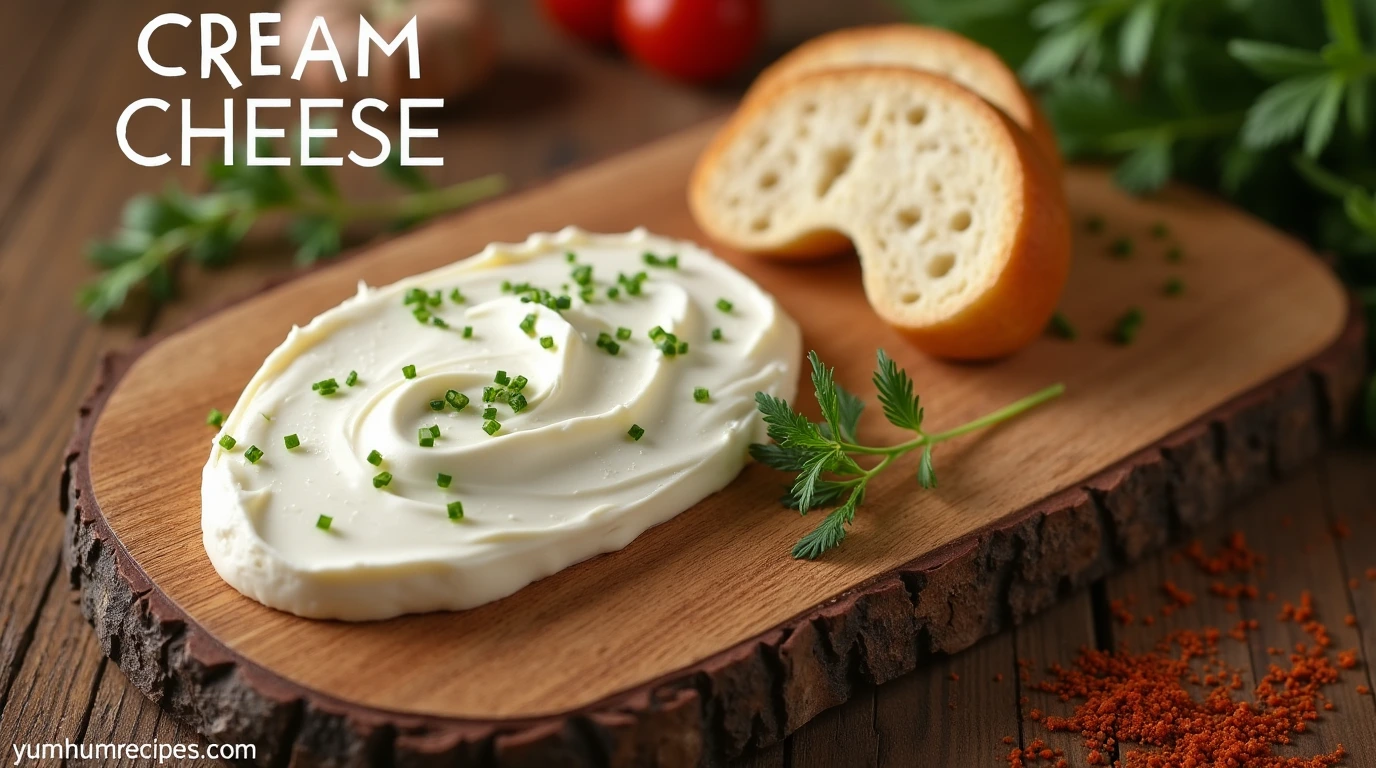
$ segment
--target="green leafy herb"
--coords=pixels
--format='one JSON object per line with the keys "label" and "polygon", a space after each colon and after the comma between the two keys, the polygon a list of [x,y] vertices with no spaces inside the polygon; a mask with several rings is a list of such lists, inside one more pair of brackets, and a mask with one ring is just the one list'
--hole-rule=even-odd
{"label": "green leafy herb", "polygon": [[483,429],[489,436],[493,435],[500,430],[501,424],[494,419],[489,419],[483,423]]}
{"label": "green leafy herb", "polygon": [[618,327],[615,334],[617,339],[623,341],[631,340],[632,330],[626,327]]}
{"label": "green leafy herb", "polygon": [[552,336],[542,336],[539,340],[540,346],[545,349],[553,349],[555,342]]}
{"label": "green leafy herb", "polygon": [[462,330],[462,336],[464,339],[468,339],[472,338],[473,334],[473,326],[465,326]]}
{"label": "green leafy herb", "polygon": [[356,385],[358,381],[358,376],[357,371],[351,370],[347,376],[345,380],[345,384],[350,387],[352,387]]}
{"label": "green leafy herb", "polygon": [[[106,239],[93,242],[87,247],[87,258],[102,270],[102,275],[80,288],[76,302],[97,320],[122,307],[130,294],[142,287],[156,303],[171,300],[175,294],[175,264],[184,259],[211,269],[231,263],[249,232],[265,217],[287,216],[287,232],[297,247],[295,262],[304,265],[339,253],[345,230],[358,223],[387,222],[412,225],[439,213],[459,209],[502,192],[506,182],[499,176],[485,177],[434,190],[413,167],[402,167],[395,152],[383,166],[389,176],[413,192],[387,200],[354,202],[341,197],[325,166],[284,167],[247,165],[246,147],[239,147],[233,163],[213,162],[206,171],[210,189],[196,196],[174,185],[158,193],[137,195],[126,204],[118,229]],[[277,155],[271,141],[264,139],[255,147],[257,156]]]}
{"label": "green leafy herb", "polygon": [[724,298],[719,298],[715,305],[718,310],[724,313],[730,313],[733,308],[733,303]]}
{"label": "green leafy herb", "polygon": [[470,400],[468,396],[455,390],[448,390],[445,395],[445,402],[457,411],[461,411],[469,404]]}
{"label": "green leafy herb", "polygon": [[374,476],[372,481],[375,488],[383,488],[388,486],[391,482],[393,478],[392,473],[385,471],[383,471]]}
{"label": "green leafy herb", "polygon": [[1047,331],[1051,336],[1066,340],[1072,340],[1076,339],[1078,334],[1076,328],[1064,314],[1060,312],[1056,312],[1049,321]]}
{"label": "green leafy herb", "polygon": [[627,432],[628,436],[634,441],[638,441],[645,435],[645,430],[637,424],[633,424]]}
{"label": "green leafy herb", "polygon": [[482,416],[484,420],[491,420],[496,418],[497,412],[496,407],[488,407],[484,409]]}
{"label": "green leafy herb", "polygon": [[[866,493],[868,482],[902,456],[915,450],[923,450],[918,469],[919,484],[925,488],[936,488],[937,481],[932,459],[932,447],[945,441],[1003,422],[1061,395],[1066,387],[1058,383],[973,421],[939,433],[929,433],[923,430],[924,410],[908,376],[880,349],[873,381],[886,419],[896,427],[917,433],[915,439],[892,446],[864,446],[854,441],[864,402],[835,383],[833,370],[826,367],[815,352],[809,353],[814,393],[824,421],[815,423],[793,409],[786,401],[760,391],[755,398],[773,443],[751,445],[751,455],[762,464],[797,475],[784,498],[784,504],[805,514],[815,508],[837,504],[817,528],[802,538],[792,551],[795,558],[814,559],[842,543]],[[878,458],[868,470],[859,461]]]}
{"label": "green leafy herb", "polygon": [[713,328],[710,335],[712,340],[717,341],[721,341],[723,338],[723,334],[722,329],[718,327],[719,328]]}
{"label": "green leafy herb", "polygon": [[380,466],[383,460],[382,454],[376,450],[371,450],[366,459],[367,462],[374,466]]}
{"label": "green leafy herb", "polygon": [[440,411],[444,410],[446,403],[444,399],[437,399],[429,401],[429,406],[432,411]]}
{"label": "green leafy herb", "polygon": [[693,392],[693,397],[696,403],[706,403],[710,398],[710,393],[708,389],[703,387],[696,387]]}
{"label": "green leafy herb", "polygon": [[250,464],[256,464],[261,459],[264,454],[264,452],[255,445],[251,445],[245,452],[244,457]]}
{"label": "green leafy herb", "polygon": [[446,489],[451,486],[453,478],[452,476],[444,473],[438,473],[437,478],[437,485],[439,488]]}
{"label": "green leafy herb", "polygon": [[237,442],[235,438],[227,434],[222,436],[218,441],[218,445],[223,449],[227,451],[233,449]]}
{"label": "green leafy herb", "polygon": [[421,447],[433,447],[435,442],[435,437],[428,428],[421,427],[418,431],[418,445]]}
{"label": "green leafy herb", "polygon": [[537,319],[537,315],[532,313],[524,316],[519,326],[526,335],[533,337],[535,334],[535,330]]}
{"label": "green leafy herb", "polygon": [[323,514],[318,516],[315,526],[317,528],[324,531],[328,531],[331,529],[333,518]]}
{"label": "green leafy herb", "polygon": [[464,515],[463,504],[459,501],[454,501],[447,504],[447,513],[450,520],[455,521],[459,521],[463,519]]}
{"label": "green leafy herb", "polygon": [[208,425],[218,428],[222,425],[226,415],[218,409],[212,408],[207,415],[205,422]]}
{"label": "green leafy herb", "polygon": [[414,379],[417,374],[415,365],[406,365],[401,369],[405,379]]}
{"label": "green leafy herb", "polygon": [[300,440],[298,435],[293,433],[285,436],[284,439],[284,443],[287,450],[291,450],[300,446]]}
{"label": "green leafy herb", "polygon": [[1116,322],[1110,334],[1111,340],[1122,346],[1127,346],[1134,342],[1144,321],[1144,315],[1139,308],[1133,307],[1126,311]]}

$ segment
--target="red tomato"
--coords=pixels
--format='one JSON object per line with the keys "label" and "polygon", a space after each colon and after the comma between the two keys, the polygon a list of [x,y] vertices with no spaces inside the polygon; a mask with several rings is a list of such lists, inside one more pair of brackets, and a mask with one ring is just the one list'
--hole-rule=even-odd
{"label": "red tomato", "polygon": [[617,0],[543,0],[542,5],[547,16],[566,32],[586,42],[596,45],[604,45],[610,43],[614,37],[616,8]]}
{"label": "red tomato", "polygon": [[763,28],[762,0],[618,0],[616,23],[617,36],[624,49],[644,66],[673,78],[693,82],[717,81],[740,69],[749,59],[760,39]]}

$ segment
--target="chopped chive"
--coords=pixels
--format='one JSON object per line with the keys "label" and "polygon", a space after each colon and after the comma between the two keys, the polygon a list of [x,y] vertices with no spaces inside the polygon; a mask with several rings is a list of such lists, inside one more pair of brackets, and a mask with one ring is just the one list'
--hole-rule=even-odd
{"label": "chopped chive", "polygon": [[1182,295],[1185,291],[1185,285],[1183,279],[1176,277],[1172,277],[1164,284],[1163,291],[1166,296],[1175,297]]}
{"label": "chopped chive", "polygon": [[435,289],[430,295],[428,299],[430,306],[439,306],[442,301],[442,295],[440,289]]}
{"label": "chopped chive", "polygon": [[429,429],[423,427],[418,430],[418,443],[420,447],[434,447],[435,438]]}
{"label": "chopped chive", "polygon": [[618,327],[616,331],[616,337],[618,340],[625,341],[630,339],[632,335],[632,329],[625,327]]}
{"label": "chopped chive", "polygon": [[225,414],[218,409],[212,407],[207,416],[205,422],[206,424],[217,428],[221,426],[225,418]]}
{"label": "chopped chive", "polygon": [[677,355],[678,346],[672,341],[667,340],[658,346],[663,355],[667,357],[673,357]]}
{"label": "chopped chive", "polygon": [[237,442],[235,438],[230,435],[226,434],[219,439],[218,443],[223,450],[232,450]]}
{"label": "chopped chive", "polygon": [[662,267],[674,269],[678,269],[678,255],[672,255],[662,258],[651,252],[644,252],[643,257],[644,264],[654,267]]}
{"label": "chopped chive", "polygon": [[709,389],[702,387],[696,387],[693,392],[694,400],[699,403],[703,403],[708,401],[710,397]]}
{"label": "chopped chive", "polygon": [[317,392],[323,396],[328,396],[333,394],[337,391],[338,385],[334,378],[324,380],[312,383],[312,390]]}
{"label": "chopped chive", "polygon": [[450,520],[457,521],[462,520],[464,516],[463,505],[461,501],[452,501],[447,506],[447,513]]}
{"label": "chopped chive", "polygon": [[620,345],[614,341],[609,341],[601,346],[607,353],[613,356],[618,356],[620,349]]}
{"label": "chopped chive", "polygon": [[384,470],[373,477],[372,482],[375,488],[382,488],[389,485],[393,478],[392,474]]}
{"label": "chopped chive", "polygon": [[682,355],[687,354],[689,347],[688,342],[684,341],[679,341],[677,348],[677,354]]}
{"label": "chopped chive", "polygon": [[510,383],[510,378],[507,372],[503,370],[497,370],[494,380],[496,384],[505,386]]}
{"label": "chopped chive", "polygon": [[489,403],[497,401],[497,391],[496,387],[487,386],[483,387],[482,402]]}
{"label": "chopped chive", "polygon": [[592,273],[593,269],[591,265],[584,264],[575,267],[571,273],[571,277],[575,283],[581,286],[587,286],[591,284],[592,280]]}
{"label": "chopped chive", "polygon": [[1175,263],[1181,263],[1184,259],[1184,254],[1182,248],[1179,246],[1173,246],[1167,250],[1165,257],[1168,262]]}
{"label": "chopped chive", "polygon": [[571,297],[565,295],[561,295],[556,297],[554,302],[556,310],[565,310],[571,308]]}
{"label": "chopped chive", "polygon": [[432,437],[436,438],[440,437],[440,427],[436,424],[427,428]]}
{"label": "chopped chive", "polygon": [[483,429],[489,436],[493,435],[500,430],[501,424],[493,419],[489,419],[483,424]]}
{"label": "chopped chive", "polygon": [[594,303],[595,295],[595,286],[590,284],[581,287],[579,291],[580,299],[585,303],[590,304]]}
{"label": "chopped chive", "polygon": [[488,407],[484,409],[482,416],[485,420],[491,420],[495,418],[497,414],[496,407]]}
{"label": "chopped chive", "polygon": [[1132,344],[1135,340],[1144,320],[1144,316],[1140,309],[1132,307],[1116,322],[1111,335],[1113,342],[1124,346]]}
{"label": "chopped chive", "polygon": [[352,387],[356,385],[358,381],[358,375],[355,370],[351,370],[347,376],[345,380],[345,384],[350,387]]}
{"label": "chopped chive", "polygon": [[509,280],[503,280],[500,286],[501,291],[504,293],[508,293],[512,292],[513,286]]}
{"label": "chopped chive", "polygon": [[255,445],[251,445],[245,452],[244,457],[251,464],[256,464],[258,461],[265,453]]}
{"label": "chopped chive", "polygon": [[438,473],[437,478],[437,486],[440,488],[445,489],[449,488],[453,480],[452,476],[444,473]]}
{"label": "chopped chive", "polygon": [[619,298],[620,294],[620,289],[616,286],[609,286],[606,291],[607,298],[611,300],[615,300]]}
{"label": "chopped chive", "polygon": [[318,516],[315,526],[317,528],[324,531],[330,531],[333,519],[333,518],[323,514]]}
{"label": "chopped chive", "polygon": [[540,346],[545,349],[550,349],[554,347],[555,342],[552,336],[544,336],[539,339]]}
{"label": "chopped chive", "polygon": [[717,309],[724,313],[730,313],[733,308],[733,303],[724,298],[719,298],[715,305]]}
{"label": "chopped chive", "polygon": [[1057,312],[1051,317],[1046,330],[1051,335],[1066,340],[1074,340],[1077,336],[1077,330],[1064,314]]}
{"label": "chopped chive", "polygon": [[1089,215],[1085,221],[1085,227],[1086,231],[1092,234],[1097,234],[1102,232],[1105,227],[1105,221],[1102,216],[1096,215]]}
{"label": "chopped chive", "polygon": [[414,379],[416,376],[416,365],[407,365],[402,368],[403,377],[407,379]]}
{"label": "chopped chive", "polygon": [[449,328],[448,324],[443,318],[436,316],[431,319],[431,324],[435,327],[443,329]]}
{"label": "chopped chive", "polygon": [[1125,236],[1114,239],[1110,245],[1110,254],[1117,258],[1126,258],[1132,255],[1134,248],[1133,240]]}
{"label": "chopped chive", "polygon": [[657,325],[649,330],[648,335],[652,341],[658,342],[667,335],[667,334],[661,326]]}
{"label": "chopped chive", "polygon": [[721,328],[717,327],[712,329],[711,334],[711,339],[715,341],[721,341],[723,338],[723,333]]}
{"label": "chopped chive", "polygon": [[462,333],[462,337],[466,339],[472,338],[473,334],[473,326],[464,326]]}
{"label": "chopped chive", "polygon": [[422,307],[417,307],[412,312],[413,316],[419,323],[424,324],[428,323],[433,315],[428,310]]}
{"label": "chopped chive", "polygon": [[508,403],[514,413],[519,413],[528,406],[528,402],[524,395],[517,393],[510,396]]}
{"label": "chopped chive", "polygon": [[380,466],[383,460],[383,456],[376,450],[372,450],[368,455],[366,460],[374,466]]}
{"label": "chopped chive", "polygon": [[300,446],[300,440],[298,435],[293,433],[285,436],[284,439],[284,443],[287,450],[291,450]]}
{"label": "chopped chive", "polygon": [[630,428],[627,433],[634,441],[639,441],[645,433],[645,430],[637,424],[633,424]]}
{"label": "chopped chive", "polygon": [[416,303],[424,303],[428,297],[424,290],[416,287],[413,287],[408,290],[404,296],[403,303],[405,305]]}
{"label": "chopped chive", "polygon": [[525,315],[519,326],[524,333],[528,336],[534,336],[537,319],[537,315],[533,313]]}
{"label": "chopped chive", "polygon": [[565,254],[567,263],[572,263],[576,262],[577,256],[574,252],[570,251]]}
{"label": "chopped chive", "polygon": [[455,288],[450,291],[449,297],[452,302],[456,304],[460,304],[465,302],[465,298],[459,288]]}
{"label": "chopped chive", "polygon": [[1170,232],[1168,226],[1163,222],[1156,222],[1151,227],[1150,231],[1152,236],[1157,239],[1163,239],[1169,236]]}
{"label": "chopped chive", "polygon": [[508,389],[514,393],[518,393],[522,391],[528,383],[528,378],[522,375],[518,375],[512,379]]}
{"label": "chopped chive", "polygon": [[445,400],[441,399],[432,400],[428,403],[432,411],[440,411],[444,410],[446,404]]}
{"label": "chopped chive", "polygon": [[469,404],[470,400],[466,395],[455,390],[448,390],[445,395],[445,401],[457,411],[461,411]]}
{"label": "chopped chive", "polygon": [[612,336],[605,332],[600,332],[596,343],[600,348],[613,340]]}

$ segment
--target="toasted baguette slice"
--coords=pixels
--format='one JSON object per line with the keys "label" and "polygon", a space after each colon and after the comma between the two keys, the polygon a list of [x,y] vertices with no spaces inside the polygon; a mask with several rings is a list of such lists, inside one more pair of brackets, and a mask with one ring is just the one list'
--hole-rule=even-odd
{"label": "toasted baguette slice", "polygon": [[829,254],[848,238],[860,256],[867,298],[878,314],[928,352],[948,358],[979,359],[1007,355],[1039,336],[1053,312],[1068,273],[1071,229],[1059,179],[1025,131],[979,96],[943,77],[906,68],[832,70],[802,76],[747,101],[700,157],[689,186],[690,204],[697,223],[712,237],[733,248],[765,255],[800,256]]}
{"label": "toasted baguette slice", "polygon": [[1014,72],[992,51],[962,36],[942,29],[908,24],[892,24],[845,29],[815,38],[793,50],[763,72],[752,87],[751,94],[758,93],[801,75],[825,70],[866,66],[900,66],[941,74],[970,89],[1001,109],[1029,133],[1059,173],[1062,162],[1054,131],[1033,98],[1023,87]]}

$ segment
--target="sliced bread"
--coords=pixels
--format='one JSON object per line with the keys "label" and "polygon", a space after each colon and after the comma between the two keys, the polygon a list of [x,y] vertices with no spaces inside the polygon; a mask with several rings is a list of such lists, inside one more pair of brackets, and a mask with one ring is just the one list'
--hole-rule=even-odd
{"label": "sliced bread", "polygon": [[1054,167],[1059,171],[1062,161],[1054,131],[1031,95],[1025,90],[1014,72],[992,51],[962,36],[942,29],[908,24],[892,24],[845,29],[815,38],[793,50],[763,72],[752,87],[751,94],[760,92],[801,75],[826,70],[865,66],[901,66],[941,74],[970,89],[1001,109],[1030,134]]}
{"label": "sliced bread", "polygon": [[695,219],[708,235],[737,250],[775,256],[831,255],[852,242],[861,260],[867,298],[878,314],[928,352],[948,358],[977,359],[1007,355],[1040,335],[1054,310],[1066,279],[1070,257],[1070,223],[1058,176],[1024,130],[985,100],[944,77],[907,68],[863,68],[810,73],[762,92],[748,100],[701,155],[689,187],[690,203]]}

